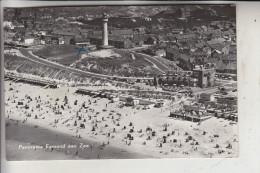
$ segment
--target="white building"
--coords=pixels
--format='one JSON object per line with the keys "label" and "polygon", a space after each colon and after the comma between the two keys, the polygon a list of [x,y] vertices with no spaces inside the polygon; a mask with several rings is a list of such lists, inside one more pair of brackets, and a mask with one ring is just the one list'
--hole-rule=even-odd
{"label": "white building", "polygon": [[9,21],[4,21],[4,27],[7,27],[11,29],[14,29],[13,23]]}
{"label": "white building", "polygon": [[32,45],[34,42],[35,38],[30,35],[26,35],[24,39],[24,43],[27,45]]}
{"label": "white building", "polygon": [[41,30],[43,31],[39,31],[38,34],[43,36],[47,35],[48,31]]}
{"label": "white building", "polygon": [[143,18],[146,20],[144,21],[152,21],[152,18],[148,17]]}

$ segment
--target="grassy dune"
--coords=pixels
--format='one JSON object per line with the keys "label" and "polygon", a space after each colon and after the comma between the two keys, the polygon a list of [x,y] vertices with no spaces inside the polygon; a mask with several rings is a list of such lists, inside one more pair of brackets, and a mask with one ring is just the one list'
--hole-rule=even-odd
{"label": "grassy dune", "polygon": [[120,57],[113,56],[104,58],[104,57],[96,57],[90,55],[86,58],[81,58],[80,60],[81,55],[77,56],[78,52],[75,45],[51,45],[35,51],[33,53],[41,58],[50,60],[58,63],[64,65],[69,66],[73,64],[75,68],[96,73],[113,75],[120,76],[136,76],[141,77],[149,75],[153,76],[161,72],[158,69],[154,67],[154,64],[146,60],[145,56],[135,54],[133,59],[133,55],[127,50],[116,49],[112,50],[117,54],[120,54]]}
{"label": "grassy dune", "polygon": [[88,78],[84,76],[69,72],[68,71],[55,68],[32,61],[19,56],[11,55],[6,54],[5,57],[4,61],[4,65],[5,69],[12,71],[16,71],[20,73],[30,74],[33,75],[55,79],[71,81],[75,82],[78,81],[82,82],[88,80]]}
{"label": "grassy dune", "polygon": [[101,58],[93,57],[85,58],[80,61],[76,63],[75,67],[84,70],[98,73],[114,75],[123,76],[146,76],[147,74],[154,75],[158,73],[158,69],[154,68],[152,63],[146,60],[144,56],[138,55],[134,55],[134,60],[130,52],[126,50],[123,50],[115,49],[114,52],[121,55],[121,57],[117,57]]}
{"label": "grassy dune", "polygon": [[54,61],[63,65],[70,65],[74,62],[80,58],[81,57],[76,54],[78,54],[78,50],[77,50],[75,45],[50,45],[40,49],[32,52],[36,55],[42,58],[47,59]]}

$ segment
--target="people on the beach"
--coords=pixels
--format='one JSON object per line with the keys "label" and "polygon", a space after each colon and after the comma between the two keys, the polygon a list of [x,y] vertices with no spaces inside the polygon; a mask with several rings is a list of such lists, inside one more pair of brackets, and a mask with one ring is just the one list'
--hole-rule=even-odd
{"label": "people on the beach", "polygon": [[[202,144],[210,142],[213,149],[212,152],[209,152],[209,156],[217,153],[221,154],[225,152],[233,151],[235,142],[237,142],[237,138],[232,138],[226,144],[219,143],[219,138],[222,137],[222,133],[216,134],[212,133],[210,129],[204,129],[195,123],[191,125],[189,124],[182,129],[175,129],[173,122],[178,122],[161,117],[157,118],[165,123],[152,124],[146,125],[149,123],[139,121],[141,111],[148,111],[140,109],[140,110],[129,108],[125,113],[123,108],[122,111],[116,107],[118,103],[111,104],[109,101],[105,102],[101,101],[101,99],[93,98],[82,100],[77,98],[71,97],[68,92],[66,96],[58,97],[54,97],[50,94],[46,99],[44,95],[40,96],[23,97],[15,99],[16,95],[8,97],[8,103],[12,103],[15,107],[22,98],[25,98],[24,105],[19,107],[19,111],[20,121],[11,121],[6,123],[6,126],[18,125],[19,122],[26,123],[27,121],[31,123],[36,123],[34,127],[38,127],[38,122],[44,121],[49,122],[51,127],[55,127],[59,130],[66,128],[71,129],[69,131],[76,140],[82,140],[80,138],[92,137],[96,140],[102,140],[102,145],[122,145],[129,146],[130,150],[138,145],[145,145],[144,148],[153,146],[155,148],[162,150],[169,155],[176,152],[185,154],[190,154],[193,152],[199,152],[203,150]],[[9,119],[13,117],[14,112],[8,109],[6,117]],[[166,109],[154,109],[160,116],[160,112],[164,114]],[[100,145],[92,144],[91,143],[90,148],[92,151],[94,147]],[[127,133],[131,135],[125,139]],[[27,101],[30,101],[30,104],[26,105]],[[76,151],[76,155],[78,155],[80,151]],[[198,131],[194,128],[203,129]],[[150,118],[146,121],[150,123]],[[147,124],[143,126],[139,124]],[[68,150],[65,154],[69,154]],[[26,106],[30,107],[27,110]]]}

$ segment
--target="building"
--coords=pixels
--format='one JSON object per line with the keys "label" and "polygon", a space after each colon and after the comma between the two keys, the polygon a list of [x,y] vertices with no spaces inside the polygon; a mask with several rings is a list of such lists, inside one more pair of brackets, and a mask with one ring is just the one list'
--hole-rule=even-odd
{"label": "building", "polygon": [[41,36],[41,41],[40,39],[41,44],[45,45],[46,44],[59,44],[59,39],[56,37],[54,37],[50,35],[44,35],[46,36]]}
{"label": "building", "polygon": [[128,106],[135,106],[139,104],[139,100],[133,98],[133,97],[130,97],[126,98],[126,100],[125,105]]}
{"label": "building", "polygon": [[134,35],[144,35],[146,33],[145,30],[147,28],[143,27],[137,27],[139,28],[134,28],[133,31]]}
{"label": "building", "polygon": [[179,59],[178,57],[179,65],[180,67],[185,70],[192,70],[195,64],[195,61],[196,59],[187,55],[188,54],[180,54]]}
{"label": "building", "polygon": [[135,36],[137,37],[133,37],[131,40],[134,46],[137,47],[142,47],[146,39],[145,36]]}
{"label": "building", "polygon": [[52,18],[52,14],[49,12],[47,12],[41,15],[41,19],[51,19]]}
{"label": "building", "polygon": [[89,45],[90,43],[89,39],[85,37],[80,37],[82,38],[75,38],[75,44],[81,47],[85,47]]}
{"label": "building", "polygon": [[152,18],[148,17],[145,17],[144,20],[147,21],[152,21]]}
{"label": "building", "polygon": [[90,44],[92,44],[98,46],[102,45],[103,44],[102,37],[101,35],[97,35],[91,34],[92,35],[88,35],[89,41],[90,39]]}
{"label": "building", "polygon": [[[131,40],[129,39],[127,39],[119,37],[114,37],[110,36],[108,39],[108,46],[104,47],[107,48],[113,48],[111,47],[120,48],[129,48],[133,47],[133,44]],[[89,35],[88,37],[91,45],[92,44],[98,46],[102,48],[104,48],[103,44],[103,40],[101,35]]]}
{"label": "building", "polygon": [[35,38],[33,36],[29,35],[25,35],[24,40],[24,44],[28,45],[32,45],[34,42]]}
{"label": "building", "polygon": [[195,34],[186,34],[184,35],[178,35],[174,38],[176,38],[176,42],[185,42],[189,40],[193,40],[198,38],[197,37]]}
{"label": "building", "polygon": [[163,100],[158,100],[157,102],[156,100],[154,107],[160,108],[165,106],[165,101]]}
{"label": "building", "polygon": [[207,31],[209,29],[204,25],[202,26],[201,27],[203,31]]}
{"label": "building", "polygon": [[225,68],[224,72],[226,73],[237,74],[237,63],[235,62],[230,62],[232,63],[228,63]]}
{"label": "building", "polygon": [[179,59],[180,53],[178,49],[174,48],[168,48],[166,51],[166,59],[173,61],[177,61]]}
{"label": "building", "polygon": [[237,105],[237,98],[235,97],[221,97],[223,98],[218,98],[217,101],[217,103],[224,105],[230,106],[234,106]]}
{"label": "building", "polygon": [[216,74],[215,64],[208,64],[204,67],[205,66],[200,66],[197,68],[193,69],[193,78],[196,78],[198,81],[198,86],[202,88],[211,87],[215,85],[215,72]]}
{"label": "building", "polygon": [[225,54],[222,58],[223,63],[227,63],[225,64],[231,63],[235,63],[237,61],[236,54]]}
{"label": "building", "polygon": [[199,101],[204,102],[210,101],[214,101],[215,99],[213,94],[211,93],[201,93],[199,99]]}
{"label": "building", "polygon": [[133,47],[132,43],[130,39],[127,39],[115,37],[110,37],[108,41],[109,45],[113,46],[117,48],[129,48]]}
{"label": "building", "polygon": [[185,105],[183,106],[184,110],[181,112],[170,112],[170,117],[171,117],[184,120],[195,122],[200,122],[211,118],[212,116],[212,115],[206,112],[206,110],[198,106],[192,105]]}
{"label": "building", "polygon": [[184,86],[196,87],[197,85],[197,81],[187,75],[183,74],[179,74],[175,73],[177,74],[172,74],[162,75],[157,78],[155,78],[155,79],[159,85],[166,86],[171,86],[178,87],[183,85]]}
{"label": "building", "polygon": [[69,36],[76,37],[74,36],[79,35],[79,32],[75,30],[64,29],[62,30],[54,30],[52,33],[52,35],[60,37],[63,36]]}
{"label": "building", "polygon": [[64,37],[60,37],[59,40],[59,45],[65,44],[65,38]]}
{"label": "building", "polygon": [[157,40],[156,37],[152,36],[151,36],[147,38],[146,43],[146,44],[153,45],[157,44]]}
{"label": "building", "polygon": [[129,38],[133,37],[134,33],[132,29],[117,29],[113,30],[110,30],[109,34],[116,37]]}
{"label": "building", "polygon": [[14,29],[15,27],[11,21],[4,21],[4,27],[6,27],[10,29]]}
{"label": "building", "polygon": [[229,54],[236,54],[237,50],[236,49],[236,44],[231,44],[229,50]]}
{"label": "building", "polygon": [[166,56],[166,51],[162,49],[160,49],[155,52],[155,53],[157,56],[164,57]]}
{"label": "building", "polygon": [[38,32],[39,35],[44,36],[48,34],[48,31],[46,30],[42,30]]}
{"label": "building", "polygon": [[68,45],[70,45],[68,44],[75,45],[75,39],[72,37],[69,36],[66,36],[58,38],[59,42],[58,41],[59,45],[65,44]]}

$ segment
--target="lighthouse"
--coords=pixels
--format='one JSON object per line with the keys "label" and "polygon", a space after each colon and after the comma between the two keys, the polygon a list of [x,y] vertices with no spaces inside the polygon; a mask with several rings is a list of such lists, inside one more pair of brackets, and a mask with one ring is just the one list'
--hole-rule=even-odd
{"label": "lighthouse", "polygon": [[102,17],[103,25],[103,43],[100,47],[99,45],[99,48],[104,49],[109,49],[114,48],[114,47],[108,44],[108,24],[107,26],[108,21],[108,17],[106,13],[103,13]]}
{"label": "lighthouse", "polygon": [[103,19],[102,17],[103,25],[103,45],[104,49],[106,47],[108,47],[108,27],[107,26],[108,18],[106,13],[103,13]]}

